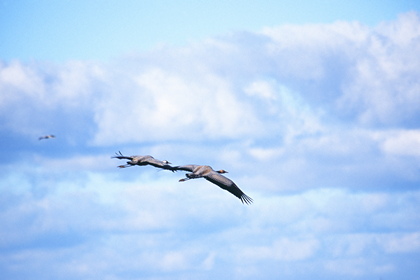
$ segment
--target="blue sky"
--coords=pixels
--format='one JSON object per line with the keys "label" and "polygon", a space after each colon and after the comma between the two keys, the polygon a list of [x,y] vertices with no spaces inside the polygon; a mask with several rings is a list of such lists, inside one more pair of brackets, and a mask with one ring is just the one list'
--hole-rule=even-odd
{"label": "blue sky", "polygon": [[307,1],[303,0],[287,1],[218,1],[127,1],[72,1],[68,0],[54,1],[43,0],[39,1],[12,1],[2,0],[0,4],[0,38],[2,38],[1,49],[3,59],[36,59],[65,61],[75,59],[98,60],[114,58],[122,55],[152,48],[161,45],[179,46],[209,37],[222,35],[230,32],[257,31],[266,26],[286,24],[329,23],[336,21],[357,21],[371,25],[381,21],[394,19],[397,13],[419,9],[418,1],[358,1],[335,1],[327,0]]}
{"label": "blue sky", "polygon": [[[0,274],[8,279],[375,279],[417,279],[419,274],[420,242],[420,30],[419,3],[412,1],[298,1],[194,1],[0,1],[0,136],[2,140],[0,179]],[[185,174],[160,171],[152,167],[117,168],[123,161],[109,158],[117,151],[130,155],[148,155],[177,164],[206,164],[229,171],[228,176],[247,194],[254,199],[254,204],[245,207],[237,198],[204,180],[177,182]],[[57,138],[39,141],[38,136],[55,133]]]}

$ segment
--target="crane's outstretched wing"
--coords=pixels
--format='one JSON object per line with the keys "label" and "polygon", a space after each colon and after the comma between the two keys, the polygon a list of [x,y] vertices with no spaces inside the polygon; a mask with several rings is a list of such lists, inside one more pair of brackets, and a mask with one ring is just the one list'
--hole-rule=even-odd
{"label": "crane's outstretched wing", "polygon": [[194,170],[198,165],[184,165],[182,166],[176,166],[172,167],[175,169],[173,170],[179,170],[193,172]]}
{"label": "crane's outstretched wing", "polygon": [[171,166],[169,162],[168,161],[164,161],[158,160],[152,157],[145,159],[144,162],[155,167],[164,169],[174,171],[172,172],[176,171],[175,167]]}
{"label": "crane's outstretched wing", "polygon": [[251,198],[244,193],[233,181],[226,177],[216,172],[212,173],[206,176],[204,176],[205,179],[217,185],[221,188],[231,193],[240,199],[242,203],[249,204],[253,202],[252,198]]}

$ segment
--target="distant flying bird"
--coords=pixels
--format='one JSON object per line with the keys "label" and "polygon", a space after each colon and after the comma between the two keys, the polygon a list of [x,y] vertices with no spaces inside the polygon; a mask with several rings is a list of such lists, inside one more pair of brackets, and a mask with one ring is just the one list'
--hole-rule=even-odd
{"label": "distant flying bird", "polygon": [[173,168],[176,170],[180,170],[192,172],[193,173],[187,173],[185,178],[178,180],[181,182],[186,181],[190,179],[203,178],[215,184],[221,188],[231,193],[240,199],[242,203],[249,204],[253,202],[252,198],[243,193],[235,183],[231,180],[221,174],[229,172],[222,170],[214,171],[210,166],[202,165],[185,165],[183,166],[174,166]]}
{"label": "distant flying bird", "polygon": [[137,165],[139,166],[143,166],[150,165],[155,167],[164,169],[174,171],[174,167],[171,166],[169,161],[165,160],[161,161],[156,159],[149,155],[141,156],[138,155],[134,156],[125,156],[120,152],[115,154],[117,155],[112,157],[112,158],[125,159],[130,159],[128,160],[126,165],[122,165],[118,166],[120,168],[124,168],[133,166]]}
{"label": "distant flying bird", "polygon": [[55,136],[51,134],[52,135],[47,135],[39,137],[39,140],[46,139],[55,138]]}

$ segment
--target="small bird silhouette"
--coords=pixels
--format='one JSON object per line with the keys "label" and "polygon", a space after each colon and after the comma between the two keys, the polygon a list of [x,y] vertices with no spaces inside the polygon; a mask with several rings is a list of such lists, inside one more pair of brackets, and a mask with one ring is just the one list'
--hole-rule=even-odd
{"label": "small bird silhouette", "polygon": [[55,137],[55,135],[50,134],[52,135],[47,135],[39,137],[39,140],[46,139],[56,138]]}
{"label": "small bird silhouette", "polygon": [[246,195],[233,181],[226,177],[220,174],[229,173],[224,170],[220,170],[216,171],[212,169],[212,167],[205,165],[185,165],[183,166],[174,166],[173,168],[176,170],[180,170],[192,172],[193,173],[186,173],[186,178],[181,179],[178,181],[182,182],[186,181],[190,179],[204,178],[209,181],[215,184],[221,188],[231,193],[240,199],[242,203],[249,204],[253,203],[253,199]]}

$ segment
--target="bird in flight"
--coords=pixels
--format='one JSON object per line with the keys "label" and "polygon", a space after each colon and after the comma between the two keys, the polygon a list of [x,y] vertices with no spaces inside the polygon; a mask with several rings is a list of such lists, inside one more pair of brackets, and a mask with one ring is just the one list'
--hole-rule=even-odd
{"label": "bird in flight", "polygon": [[143,166],[150,165],[155,167],[164,169],[174,171],[174,167],[171,166],[169,161],[165,160],[161,161],[156,159],[149,155],[139,156],[140,155],[130,156],[125,156],[119,151],[120,152],[115,154],[117,155],[112,157],[112,158],[123,159],[128,159],[127,163],[124,165],[117,166],[120,168],[125,168],[137,165],[139,166]]}
{"label": "bird in flight", "polygon": [[55,135],[49,134],[51,135],[47,135],[39,137],[39,140],[46,139],[56,138],[55,137]]}
{"label": "bird in flight", "polygon": [[220,170],[216,171],[212,169],[212,167],[205,165],[184,165],[182,166],[173,166],[174,170],[181,170],[190,172],[192,173],[186,173],[186,178],[181,179],[178,181],[182,182],[186,181],[190,179],[204,178],[209,181],[215,184],[221,188],[231,193],[240,199],[242,203],[247,204],[251,204],[253,201],[253,199],[246,195],[233,181],[226,177],[220,174],[229,173],[224,170]]}

